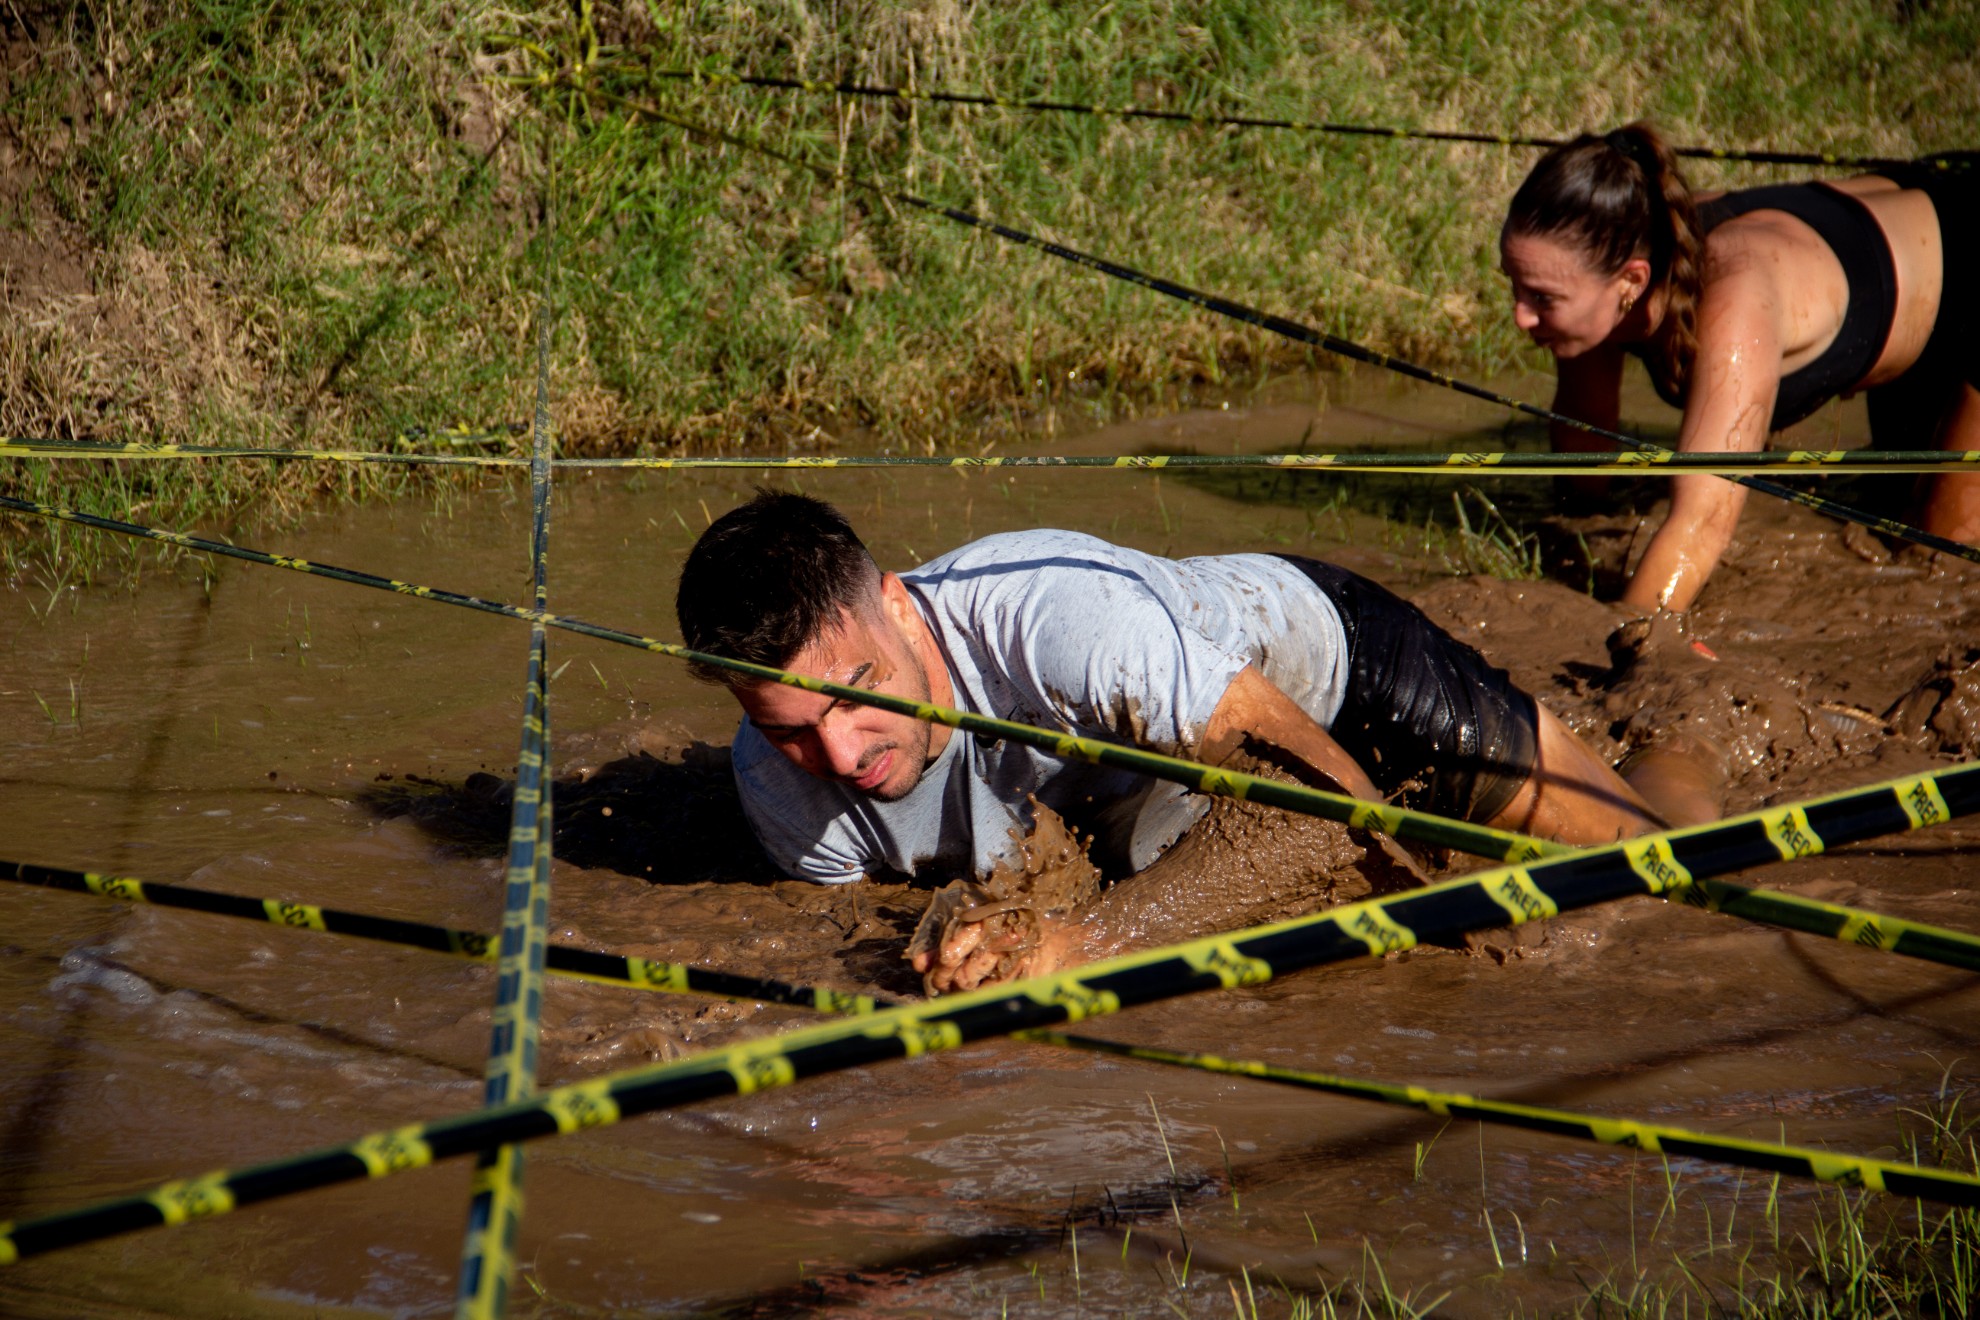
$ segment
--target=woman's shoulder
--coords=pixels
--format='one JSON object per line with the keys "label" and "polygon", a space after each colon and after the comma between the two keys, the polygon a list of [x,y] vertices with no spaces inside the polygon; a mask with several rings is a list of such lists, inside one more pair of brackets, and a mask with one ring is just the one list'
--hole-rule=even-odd
{"label": "woman's shoulder", "polygon": [[1837,266],[1834,253],[1814,227],[1791,211],[1773,207],[1762,207],[1731,214],[1711,226],[1705,237],[1701,267],[1701,298],[1705,300],[1737,291],[1777,290],[1814,281]]}

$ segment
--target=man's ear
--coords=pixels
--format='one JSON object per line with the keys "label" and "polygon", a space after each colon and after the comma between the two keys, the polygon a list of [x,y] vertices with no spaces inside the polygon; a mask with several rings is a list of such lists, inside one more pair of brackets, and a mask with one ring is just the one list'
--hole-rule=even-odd
{"label": "man's ear", "polygon": [[911,625],[920,624],[920,614],[904,584],[896,574],[889,572],[881,576],[881,599],[888,620],[905,635],[912,635]]}

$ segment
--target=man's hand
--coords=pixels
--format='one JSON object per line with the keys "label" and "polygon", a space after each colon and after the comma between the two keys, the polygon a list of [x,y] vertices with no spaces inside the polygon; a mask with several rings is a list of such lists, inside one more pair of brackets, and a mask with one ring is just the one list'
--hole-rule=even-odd
{"label": "man's hand", "polygon": [[1029,947],[1021,947],[1026,933],[999,930],[991,920],[961,923],[932,951],[923,948],[910,954],[911,966],[923,975],[925,988],[932,994],[951,993],[1044,974],[1081,962],[1086,928],[1080,923],[1041,917],[1029,935]]}

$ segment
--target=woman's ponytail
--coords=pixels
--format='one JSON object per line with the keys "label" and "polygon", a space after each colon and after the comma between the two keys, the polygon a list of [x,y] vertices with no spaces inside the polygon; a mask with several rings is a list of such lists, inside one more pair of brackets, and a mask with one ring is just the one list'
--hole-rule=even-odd
{"label": "woman's ponytail", "polygon": [[1649,243],[1653,286],[1660,282],[1665,292],[1663,352],[1645,360],[1662,391],[1674,397],[1684,397],[1695,357],[1697,308],[1702,282],[1704,238],[1691,192],[1679,172],[1676,158],[1657,132],[1647,122],[1638,121],[1608,133],[1604,140],[1623,153],[1642,172],[1652,204]]}

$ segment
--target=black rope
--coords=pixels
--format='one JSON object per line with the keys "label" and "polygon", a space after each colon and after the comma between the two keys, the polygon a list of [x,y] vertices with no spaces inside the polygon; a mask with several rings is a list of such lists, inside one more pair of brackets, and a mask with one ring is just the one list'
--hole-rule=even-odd
{"label": "black rope", "polygon": [[[597,88],[579,87],[582,92],[707,139],[766,156],[835,183],[857,188],[882,198],[950,220],[1298,342],[1511,409],[1553,423],[1564,424],[1633,449],[1669,453],[1665,447],[1505,395],[1311,327],[1002,225],[962,210],[896,190],[833,167],[817,164],[754,140],[683,119],[656,106],[639,103]],[[1748,488],[1979,564],[1980,549],[1917,528],[1760,478],[1737,476],[1726,478]]]}
{"label": "black rope", "polygon": [[[641,73],[651,82],[668,81],[840,95],[905,102],[910,101],[1035,113],[1076,114],[1248,129],[1271,129],[1394,140],[1411,140],[1508,147],[1549,148],[1563,145],[1571,139],[1452,130],[1440,130],[1217,113],[1209,113],[1042,99],[1013,99],[986,93],[951,92],[907,86],[875,85],[713,71],[642,68]],[[1969,161],[1956,157],[1913,159],[1818,152],[1690,146],[1671,149],[1679,157],[1727,162],[1877,170],[1901,166],[1953,172],[1968,168]],[[611,74],[608,62],[593,72]]]}

